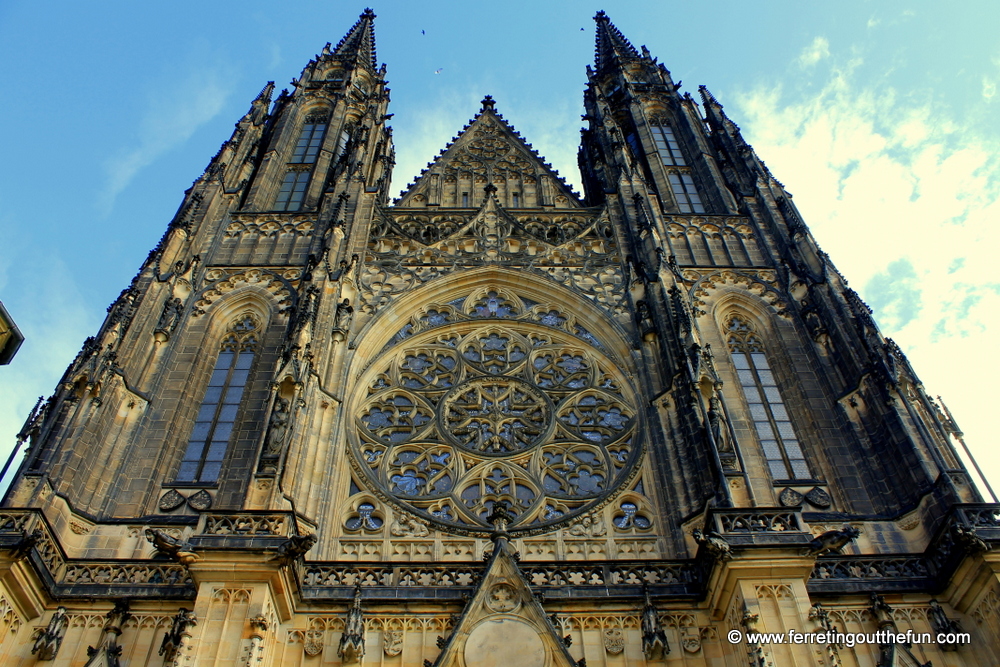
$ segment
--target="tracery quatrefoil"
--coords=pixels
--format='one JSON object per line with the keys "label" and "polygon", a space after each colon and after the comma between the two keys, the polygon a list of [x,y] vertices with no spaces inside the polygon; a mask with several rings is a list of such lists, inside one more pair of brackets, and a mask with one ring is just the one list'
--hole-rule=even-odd
{"label": "tracery quatrefoil", "polygon": [[[515,517],[510,530],[540,532],[574,520],[609,501],[635,473],[641,446],[635,397],[622,371],[601,351],[569,333],[530,321],[511,321],[500,307],[473,320],[448,323],[447,331],[428,329],[388,348],[359,381],[366,391],[358,393],[351,443],[353,463],[379,494],[409,512],[450,532],[481,533],[489,528],[486,518],[495,502],[506,501]],[[489,311],[498,294],[486,292],[482,304]]]}

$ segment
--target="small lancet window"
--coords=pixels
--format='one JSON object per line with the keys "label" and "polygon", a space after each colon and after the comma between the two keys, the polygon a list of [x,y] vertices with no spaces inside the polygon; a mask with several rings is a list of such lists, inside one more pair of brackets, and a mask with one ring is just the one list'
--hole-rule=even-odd
{"label": "small lancet window", "polygon": [[308,116],[303,125],[290,163],[315,163],[326,132],[328,121],[325,116]]}
{"label": "small lancet window", "polygon": [[310,172],[306,169],[294,169],[286,172],[274,206],[274,210],[281,211],[296,211],[300,209],[310,180]]}
{"label": "small lancet window", "polygon": [[520,208],[520,193],[515,191],[512,195],[512,208]]}
{"label": "small lancet window", "polygon": [[469,193],[464,191],[461,195],[462,201],[462,207],[468,207],[469,205]]}
{"label": "small lancet window", "polygon": [[231,326],[222,344],[209,384],[197,414],[194,427],[176,478],[176,482],[197,483],[215,483],[218,479],[235,423],[240,404],[258,346],[259,324],[249,312],[237,319]]}
{"label": "small lancet window", "polygon": [[774,479],[809,479],[811,476],[799,443],[764,350],[763,343],[757,335],[749,321],[737,315],[732,315],[727,322],[728,346],[749,410],[749,414],[766,457],[771,474]]}

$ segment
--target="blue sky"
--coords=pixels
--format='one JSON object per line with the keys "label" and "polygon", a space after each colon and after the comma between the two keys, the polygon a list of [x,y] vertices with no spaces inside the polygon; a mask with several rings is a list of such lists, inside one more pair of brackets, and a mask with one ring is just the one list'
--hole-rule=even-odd
{"label": "blue sky", "polygon": [[[603,8],[636,46],[645,44],[693,94],[700,83],[710,87],[774,173],[787,186],[824,249],[874,309],[884,331],[904,347],[931,395],[942,394],[991,477],[1000,483],[1000,459],[989,417],[995,410],[990,379],[1000,376],[1000,281],[993,267],[1000,242],[1000,111],[996,88],[1000,82],[1000,3],[990,0],[953,5],[937,2],[660,2],[590,4],[562,1],[484,5],[444,2],[382,2],[375,4],[379,62],[387,63],[398,162],[392,188],[400,191],[477,110],[485,93],[496,97],[498,110],[572,183],[579,183],[576,161],[586,64],[593,60],[594,12]],[[109,302],[124,288],[173,215],[183,195],[268,79],[283,88],[324,44],[339,40],[365,6],[340,2],[86,3],[8,1],[0,4],[0,78],[6,85],[4,157],[0,167],[0,297],[27,338],[13,364],[0,368],[0,452],[6,452],[36,397],[49,394],[85,337],[97,331]]]}

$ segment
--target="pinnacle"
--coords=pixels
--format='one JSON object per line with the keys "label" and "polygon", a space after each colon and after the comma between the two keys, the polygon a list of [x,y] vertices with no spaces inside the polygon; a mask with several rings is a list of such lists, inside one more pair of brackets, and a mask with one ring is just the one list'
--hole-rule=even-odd
{"label": "pinnacle", "polygon": [[491,110],[495,108],[495,101],[492,95],[486,95],[482,101],[482,110],[490,109]]}
{"label": "pinnacle", "polygon": [[639,52],[623,34],[610,20],[607,14],[602,9],[594,17],[597,27],[595,55],[596,68],[598,71],[610,65],[623,59],[636,58],[640,57]]}

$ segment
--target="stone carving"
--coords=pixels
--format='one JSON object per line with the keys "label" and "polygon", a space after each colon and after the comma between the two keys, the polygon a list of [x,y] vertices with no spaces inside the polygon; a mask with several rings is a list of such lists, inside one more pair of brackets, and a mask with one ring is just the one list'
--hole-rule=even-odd
{"label": "stone carving", "polygon": [[159,499],[158,508],[165,513],[176,509],[182,506],[186,500],[184,496],[174,489],[170,489]]}
{"label": "stone carving", "polygon": [[290,419],[290,401],[284,398],[276,397],[269,421],[269,428],[264,451],[264,457],[274,459],[279,458],[283,450]]}
{"label": "stone carving", "polygon": [[603,641],[606,652],[612,655],[617,655],[623,653],[625,646],[625,640],[624,631],[620,628],[611,627],[604,630],[603,637]]}
{"label": "stone carving", "polygon": [[345,664],[361,661],[365,654],[365,627],[361,604],[362,589],[359,584],[355,589],[353,605],[348,612],[344,630],[338,646],[338,655]]}
{"label": "stone carving", "polygon": [[805,494],[805,499],[811,504],[819,508],[824,509],[828,508],[832,505],[832,501],[828,493],[823,489],[819,487],[815,487]]}
{"label": "stone carving", "polygon": [[15,560],[20,560],[29,557],[33,549],[40,546],[46,536],[43,530],[39,528],[36,528],[29,533],[26,528],[21,531],[21,535],[19,541],[11,547],[11,558]]}
{"label": "stone carving", "polygon": [[197,618],[193,611],[181,607],[178,612],[174,617],[170,630],[165,633],[159,649],[158,654],[164,657],[164,662],[169,663],[174,660],[185,638],[189,636],[188,628],[197,624]]}
{"label": "stone carving", "polygon": [[390,532],[393,536],[402,537],[424,537],[428,536],[429,532],[427,525],[411,517],[402,515],[395,518],[390,528]]}
{"label": "stone carving", "polygon": [[624,305],[624,281],[612,235],[606,235],[607,220],[594,216],[596,211],[542,213],[515,217],[496,207],[491,199],[473,219],[452,220],[454,215],[418,215],[402,213],[384,219],[373,227],[367,258],[360,277],[360,308],[366,317],[374,314],[397,296],[420,284],[456,270],[497,263],[529,271],[553,280],[585,295],[624,324],[633,320]]}
{"label": "stone carving", "polygon": [[796,513],[783,511],[760,511],[750,512],[742,511],[725,510],[713,512],[722,534],[729,533],[785,532],[801,530]]}
{"label": "stone carving", "polygon": [[[929,600],[929,618],[932,627],[937,634],[949,634],[962,633],[963,629],[958,620],[948,618],[943,608],[936,599]],[[938,646],[944,651],[957,651],[960,645],[954,642],[952,643],[939,643]]]}
{"label": "stone carving", "polygon": [[59,650],[69,622],[66,608],[60,605],[53,614],[47,626],[35,640],[31,652],[39,661],[54,660]]}
{"label": "stone carving", "polygon": [[150,528],[146,528],[144,532],[148,541],[155,547],[156,551],[165,555],[185,566],[198,561],[200,558],[194,551],[192,546],[188,543],[180,539],[173,537],[161,530]]}
{"label": "stone carving", "polygon": [[283,515],[245,515],[241,514],[227,515],[212,514],[207,516],[204,534],[211,535],[233,535],[248,536],[271,535],[285,535],[287,528],[287,517]]}
{"label": "stone carving", "polygon": [[696,529],[691,533],[696,542],[703,547],[712,558],[724,562],[730,560],[733,556],[730,544],[718,533],[714,531],[704,534],[700,529]]}
{"label": "stone carving", "polygon": [[500,613],[513,611],[520,603],[516,590],[511,585],[504,583],[498,583],[490,590],[486,600],[487,605],[494,611]]}
{"label": "stone carving", "polygon": [[304,651],[307,656],[314,657],[321,654],[324,648],[324,632],[321,630],[309,630],[304,633],[303,642],[303,647]]}
{"label": "stone carving", "polygon": [[403,646],[404,632],[399,630],[388,630],[383,633],[383,651],[386,656],[393,657],[399,655],[402,651]]}
{"label": "stone carving", "polygon": [[212,504],[213,499],[210,493],[206,490],[202,489],[187,498],[187,504],[193,509],[200,511],[209,510]]}
{"label": "stone carving", "polygon": [[990,545],[983,540],[977,533],[975,528],[969,527],[957,523],[952,525],[951,530],[957,544],[969,554],[981,553],[991,549]]}
{"label": "stone carving", "polygon": [[587,515],[569,527],[569,535],[581,537],[599,537],[605,535],[607,531],[604,521],[597,515]]}
{"label": "stone carving", "polygon": [[304,555],[314,546],[317,541],[317,536],[314,534],[292,536],[280,545],[275,554],[269,559],[277,563],[282,566],[286,566]]}
{"label": "stone carving", "polygon": [[860,531],[849,525],[844,525],[841,529],[827,531],[814,538],[805,552],[805,555],[817,556],[829,553],[839,553],[841,549],[860,535]]}
{"label": "stone carving", "polygon": [[789,487],[785,487],[779,496],[779,501],[782,506],[787,507],[797,507],[801,506],[804,496],[799,492]]}

